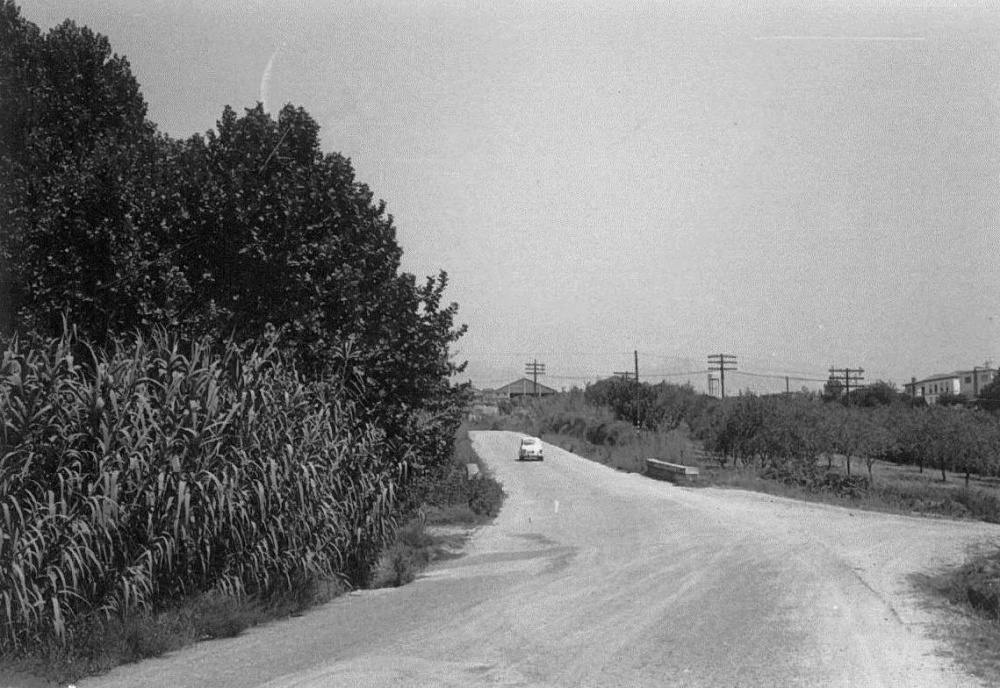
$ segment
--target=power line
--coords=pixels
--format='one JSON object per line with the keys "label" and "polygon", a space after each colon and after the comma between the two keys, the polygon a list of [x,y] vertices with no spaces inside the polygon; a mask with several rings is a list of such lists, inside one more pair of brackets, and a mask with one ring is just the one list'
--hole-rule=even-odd
{"label": "power line", "polygon": [[697,375],[699,376],[705,372],[704,370],[693,370],[695,371],[679,372],[663,372],[647,373],[642,376],[645,378],[672,377],[688,377]]}
{"label": "power line", "polygon": [[[737,375],[778,380],[789,379],[794,381],[815,382],[820,383],[827,382],[829,378],[815,378],[792,375],[782,375],[741,370],[728,371]],[[662,378],[685,377],[699,377],[706,373],[704,369],[684,371],[663,371],[643,372],[639,375],[641,380],[653,380]],[[546,377],[561,380],[598,380],[606,377],[599,372],[585,375],[574,375],[552,374],[545,372]],[[616,371],[612,374],[627,379],[634,379],[634,371]],[[502,383],[509,382],[509,378],[489,378],[481,381],[485,383]]]}
{"label": "power line", "polygon": [[[485,352],[467,351],[458,347],[452,355],[459,357],[469,357],[483,359],[494,357],[539,356],[537,355],[571,358],[587,356],[604,356],[625,354],[623,350],[607,350],[599,351],[591,350],[527,351],[499,351]],[[786,370],[777,369],[777,372],[769,372],[744,370],[732,371],[738,374],[760,377],[767,377],[814,382],[825,382],[829,378],[819,377],[801,370],[790,369]],[[681,362],[694,363],[695,359],[686,356],[661,354],[638,350],[642,355],[664,361],[671,360]],[[676,372],[672,371],[649,373],[642,373],[641,378],[645,379],[668,376],[683,376],[701,374],[705,370],[693,370],[689,372]],[[592,375],[555,375],[551,376],[569,379],[584,379],[601,376],[596,370]]]}
{"label": "power line", "polygon": [[825,382],[830,378],[812,378],[794,375],[784,375],[764,373],[745,371],[732,371],[736,374],[762,378],[785,379],[800,381]]}

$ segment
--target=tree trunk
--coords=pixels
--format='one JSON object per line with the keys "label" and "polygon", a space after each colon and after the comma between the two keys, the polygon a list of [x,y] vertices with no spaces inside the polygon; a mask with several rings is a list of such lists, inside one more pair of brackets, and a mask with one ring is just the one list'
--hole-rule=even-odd
{"label": "tree trunk", "polygon": [[851,456],[849,453],[845,455],[847,476],[851,476]]}

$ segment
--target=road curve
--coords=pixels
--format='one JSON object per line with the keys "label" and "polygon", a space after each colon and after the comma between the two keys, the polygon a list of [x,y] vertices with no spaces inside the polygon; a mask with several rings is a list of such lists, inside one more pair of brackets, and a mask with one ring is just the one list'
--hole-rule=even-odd
{"label": "road curve", "polygon": [[475,532],[463,557],[436,565],[414,583],[401,589],[351,593],[299,618],[254,629],[237,638],[204,643],[166,657],[116,669],[108,675],[80,682],[79,687],[188,686],[295,688],[338,686],[859,686],[942,687],[980,685],[948,662],[928,635],[936,619],[910,588],[906,576],[960,560],[968,544],[1000,535],[997,526],[862,512],[738,491],[681,488],[612,470],[547,444],[544,463],[515,463],[518,433],[475,432],[474,445],[509,494],[498,521]]}

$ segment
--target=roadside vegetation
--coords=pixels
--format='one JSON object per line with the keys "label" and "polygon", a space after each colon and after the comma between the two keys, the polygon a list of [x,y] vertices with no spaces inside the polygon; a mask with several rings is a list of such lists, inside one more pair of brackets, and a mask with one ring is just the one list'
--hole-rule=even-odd
{"label": "roadside vegetation", "polygon": [[1000,548],[997,543],[984,543],[970,551],[962,564],[930,574],[914,574],[911,579],[917,587],[929,594],[930,605],[941,610],[960,613],[946,627],[938,630],[939,635],[949,643],[956,659],[971,673],[991,685],[1000,685]]}
{"label": "roadside vegetation", "polygon": [[[498,515],[504,496],[501,486],[487,474],[472,448],[465,426],[457,432],[453,461],[439,468],[442,478],[420,477],[397,518],[401,525],[392,532],[364,581],[352,586],[338,576],[310,577],[298,585],[263,595],[234,595],[213,591],[183,595],[154,609],[136,610],[126,614],[96,614],[81,620],[62,639],[52,634],[40,635],[36,641],[15,649],[8,648],[0,665],[0,679],[43,683],[47,681],[64,684],[89,675],[100,674],[116,666],[158,656],[200,641],[236,636],[251,627],[304,614],[312,607],[326,603],[354,587],[395,587],[409,583],[432,562],[454,556],[477,525],[485,524]],[[467,463],[475,463],[481,468],[478,478],[467,479]]]}
{"label": "roadside vegetation", "polygon": [[1000,421],[988,411],[960,406],[919,406],[884,383],[851,396],[802,393],[761,397],[749,394],[723,400],[695,392],[689,387],[666,384],[640,385],[616,379],[510,408],[490,423],[491,428],[516,430],[534,434],[581,455],[624,471],[644,472],[646,457],[700,467],[701,484],[737,487],[889,510],[975,519],[1000,523],[1000,501],[996,487],[1000,481]]}
{"label": "roadside vegetation", "polygon": [[0,528],[0,665],[67,680],[203,639],[233,635],[264,620],[295,614],[344,590],[373,585],[393,547],[411,548],[390,561],[396,583],[412,577],[437,536],[424,530],[437,522],[475,522],[497,512],[503,491],[488,477],[467,481],[468,442],[460,425],[469,397],[468,388],[449,382],[463,367],[450,352],[466,328],[456,325],[457,305],[445,303],[446,273],[420,279],[400,269],[402,252],[387,208],[356,176],[348,158],[321,150],[318,125],[305,110],[287,104],[273,117],[258,104],[240,113],[227,105],[213,130],[180,141],[158,132],[126,59],[114,53],[107,38],[69,20],[45,32],[23,18],[13,0],[0,0],[0,189]]}
{"label": "roadside vegetation", "polygon": [[[425,475],[415,480],[408,506],[404,509],[404,521],[391,544],[386,548],[372,573],[370,587],[397,587],[413,581],[420,571],[435,561],[448,558],[458,551],[475,526],[486,524],[498,515],[504,499],[503,487],[494,479],[473,449],[467,425],[463,424],[456,435],[453,461],[441,469],[437,475]],[[477,467],[475,475],[470,477],[468,469],[470,465]]]}
{"label": "roadside vegetation", "polygon": [[[587,458],[627,472],[644,472],[646,457],[700,468],[700,484],[753,490],[798,499],[827,502],[857,508],[1000,523],[1000,422],[993,401],[1000,399],[1000,382],[991,384],[976,407],[956,403],[922,406],[883,382],[847,394],[831,385],[821,394],[805,393],[765,396],[746,394],[724,400],[697,393],[691,387],[667,384],[647,385],[613,378],[564,394],[506,407],[487,427],[529,433]],[[984,619],[994,630],[969,643],[1000,644],[1000,548],[992,542],[972,554],[961,568],[934,581],[930,587]]]}

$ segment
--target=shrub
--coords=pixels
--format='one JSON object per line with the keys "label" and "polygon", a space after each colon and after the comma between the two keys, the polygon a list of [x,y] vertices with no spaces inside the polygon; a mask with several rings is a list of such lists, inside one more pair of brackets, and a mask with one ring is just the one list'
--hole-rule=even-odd
{"label": "shrub", "polygon": [[413,581],[417,573],[429,563],[436,540],[426,532],[422,522],[418,520],[412,520],[398,531],[395,541],[383,556],[381,563],[374,573],[371,585],[376,588],[385,587],[399,587]]}
{"label": "shrub", "polygon": [[593,444],[597,445],[618,446],[634,443],[639,437],[637,430],[629,423],[620,420],[600,424],[587,430],[586,439]]}
{"label": "shrub", "polygon": [[975,489],[966,488],[952,493],[953,499],[967,508],[970,514],[974,515],[977,519],[992,523],[1000,523],[1000,498],[993,492]]}
{"label": "shrub", "polygon": [[811,491],[831,493],[843,497],[858,499],[868,492],[871,484],[867,477],[856,475],[847,475],[834,471],[825,471],[806,485]]}

